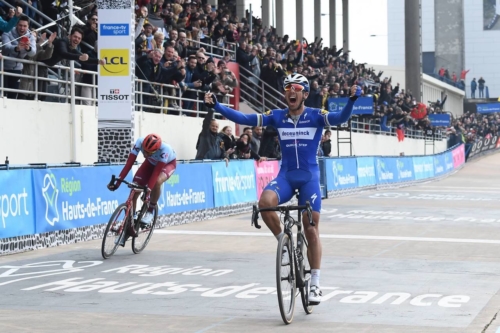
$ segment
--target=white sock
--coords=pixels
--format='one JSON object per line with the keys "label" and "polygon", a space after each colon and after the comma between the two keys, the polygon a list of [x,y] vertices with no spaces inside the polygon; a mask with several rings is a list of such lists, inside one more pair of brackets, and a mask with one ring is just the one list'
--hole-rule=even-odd
{"label": "white sock", "polygon": [[284,233],[285,232],[282,232],[277,235],[275,235],[276,239],[279,240],[280,238]]}
{"label": "white sock", "polygon": [[318,287],[320,286],[319,282],[320,276],[320,269],[311,269],[311,286],[314,285]]}

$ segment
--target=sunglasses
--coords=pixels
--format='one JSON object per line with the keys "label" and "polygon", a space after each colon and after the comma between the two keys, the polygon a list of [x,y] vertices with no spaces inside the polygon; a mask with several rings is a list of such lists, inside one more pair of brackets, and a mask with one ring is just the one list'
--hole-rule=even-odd
{"label": "sunglasses", "polygon": [[284,88],[285,91],[297,91],[299,92],[304,90],[304,87],[302,85],[298,84],[287,84]]}
{"label": "sunglasses", "polygon": [[154,155],[158,150],[153,150],[155,151],[145,151],[146,154],[150,155]]}

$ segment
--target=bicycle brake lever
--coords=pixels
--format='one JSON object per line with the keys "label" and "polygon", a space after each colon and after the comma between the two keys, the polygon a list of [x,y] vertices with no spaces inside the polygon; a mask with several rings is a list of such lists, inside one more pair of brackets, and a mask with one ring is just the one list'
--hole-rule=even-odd
{"label": "bicycle brake lever", "polygon": [[116,175],[112,175],[112,177],[110,183],[109,182],[108,186],[111,186],[115,184],[116,177],[114,176]]}
{"label": "bicycle brake lever", "polygon": [[258,223],[258,217],[257,208],[254,204],[253,206],[252,221],[252,225],[253,225],[258,229],[262,228],[261,227]]}

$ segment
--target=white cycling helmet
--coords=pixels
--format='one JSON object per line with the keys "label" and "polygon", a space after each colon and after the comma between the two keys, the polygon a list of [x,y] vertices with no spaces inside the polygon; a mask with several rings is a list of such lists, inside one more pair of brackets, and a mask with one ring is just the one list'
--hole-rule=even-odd
{"label": "white cycling helmet", "polygon": [[304,87],[304,91],[308,92],[310,91],[309,82],[306,77],[302,75],[297,73],[292,73],[294,74],[289,74],[284,80],[284,86],[285,86],[291,83],[295,84],[299,84],[303,86]]}

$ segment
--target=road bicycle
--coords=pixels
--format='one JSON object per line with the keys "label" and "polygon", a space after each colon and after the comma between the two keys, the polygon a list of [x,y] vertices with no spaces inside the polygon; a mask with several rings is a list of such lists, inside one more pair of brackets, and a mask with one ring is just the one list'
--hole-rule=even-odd
{"label": "road bicycle", "polygon": [[[315,226],[312,216],[312,209],[308,200],[305,205],[295,206],[281,206],[258,209],[256,205],[253,206],[252,223],[256,228],[260,229],[262,227],[258,224],[259,212],[277,211],[281,213],[280,220],[284,227],[283,234],[278,241],[276,261],[276,279],[278,300],[281,316],[285,324],[290,324],[293,319],[297,288],[300,292],[303,307],[307,315],[312,313],[312,306],[309,302],[309,296],[311,272],[307,256],[307,250],[308,244],[303,231],[302,220],[302,211],[306,211],[311,226]],[[283,255],[286,246],[288,254],[288,263],[283,263]],[[295,246],[292,228],[296,226],[297,231],[295,237],[297,242],[297,246]],[[296,220],[289,213],[293,211],[298,211],[298,216]],[[298,199],[298,192],[296,196]]]}
{"label": "road bicycle", "polygon": [[[156,206],[153,212],[153,220],[149,225],[141,222],[143,216],[148,210],[150,203],[148,193],[149,191],[148,186],[142,186],[135,183],[131,183],[123,179],[117,178],[113,175],[109,184],[114,185],[117,180],[127,185],[131,190],[126,202],[119,205],[112,215],[105,230],[101,248],[101,252],[104,259],[111,257],[116,251],[119,245],[123,246],[130,236],[132,239],[132,251],[137,254],[143,251],[151,239],[157,220],[158,211]],[[134,196],[137,192],[142,193],[141,198],[143,205],[138,213],[134,218]]]}

